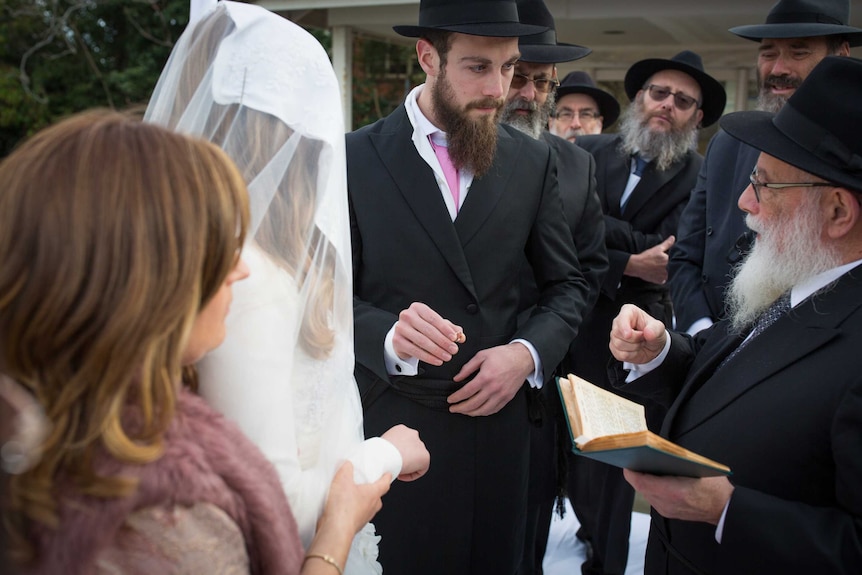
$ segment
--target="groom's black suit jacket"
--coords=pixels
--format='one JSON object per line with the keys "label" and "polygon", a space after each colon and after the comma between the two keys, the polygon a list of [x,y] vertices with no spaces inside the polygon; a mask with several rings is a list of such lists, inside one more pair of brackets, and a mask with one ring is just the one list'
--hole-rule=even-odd
{"label": "groom's black suit jacket", "polygon": [[[354,270],[354,309],[357,379],[364,401],[366,434],[379,434],[398,422],[417,428],[432,455],[429,474],[415,483],[395,484],[375,521],[382,535],[381,562],[390,573],[514,573],[523,545],[529,442],[527,413],[523,389],[498,413],[485,417],[469,417],[422,405],[394,390],[393,383],[412,389],[411,378],[390,378],[384,366],[384,338],[401,311],[417,300],[463,328],[467,339],[454,359],[439,367],[420,363],[420,379],[455,388],[452,377],[480,350],[522,338],[534,345],[541,359],[546,384],[553,385],[552,375],[576,334],[587,292],[563,212],[550,148],[506,126],[499,126],[496,158],[488,173],[474,180],[456,220],[451,221],[432,170],[418,154],[412,142],[412,126],[402,105],[392,115],[347,136],[348,178]],[[528,321],[518,328],[519,276],[525,253],[533,269],[540,291],[538,307]]]}

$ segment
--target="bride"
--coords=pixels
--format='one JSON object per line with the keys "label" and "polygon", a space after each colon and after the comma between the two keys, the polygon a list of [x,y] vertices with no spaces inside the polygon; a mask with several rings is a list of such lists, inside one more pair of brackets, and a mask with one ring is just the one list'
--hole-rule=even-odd
{"label": "bride", "polygon": [[[430,456],[414,430],[398,425],[379,438],[364,440],[361,403],[353,377],[352,278],[343,124],[338,84],[325,51],[310,34],[288,21],[258,6],[222,1],[186,30],[174,49],[152,96],[144,119],[181,132],[200,136],[220,145],[237,164],[249,187],[252,226],[242,255],[251,270],[250,278],[235,288],[225,343],[199,363],[199,391],[213,406],[235,421],[275,465],[295,515],[304,546],[310,543],[334,473],[346,458],[354,464],[356,483],[375,481],[386,471],[403,480],[417,479],[427,471]],[[378,538],[371,523],[356,536],[344,573],[357,575],[383,572],[376,559]]]}

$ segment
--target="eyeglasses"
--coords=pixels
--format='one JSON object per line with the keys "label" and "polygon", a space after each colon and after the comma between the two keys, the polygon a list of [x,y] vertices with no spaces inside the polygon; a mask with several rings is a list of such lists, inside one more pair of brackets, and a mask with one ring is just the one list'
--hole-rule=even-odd
{"label": "eyeglasses", "polygon": [[588,110],[584,110],[579,112],[570,110],[562,110],[555,113],[554,117],[562,121],[569,123],[576,117],[584,121],[592,121],[597,119],[601,116],[598,111]]}
{"label": "eyeglasses", "polygon": [[550,93],[559,83],[556,79],[548,78],[530,78],[529,76],[517,73],[514,72],[511,83],[511,88],[518,90],[522,89],[528,82],[532,82],[537,92],[544,93]]}
{"label": "eyeglasses", "polygon": [[814,182],[792,183],[771,183],[759,182],[757,179],[757,171],[755,167],[749,178],[750,183],[754,191],[757,202],[760,203],[761,199],[760,194],[762,188],[767,188],[775,190],[797,187],[835,187],[835,184],[828,182]]}
{"label": "eyeglasses", "polygon": [[673,94],[675,106],[680,110],[685,111],[689,109],[694,105],[700,108],[701,102],[681,92],[672,92],[669,87],[650,84],[646,88],[651,99],[657,102],[663,101],[669,96]]}

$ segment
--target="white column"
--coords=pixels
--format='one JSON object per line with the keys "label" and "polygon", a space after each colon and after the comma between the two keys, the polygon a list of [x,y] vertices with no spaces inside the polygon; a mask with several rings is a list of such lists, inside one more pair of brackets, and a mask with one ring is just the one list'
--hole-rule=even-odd
{"label": "white column", "polygon": [[353,52],[353,32],[349,26],[333,26],[331,30],[332,36],[332,44],[333,66],[340,86],[342,99],[342,111],[344,119],[345,128],[348,132],[352,130],[352,74]]}

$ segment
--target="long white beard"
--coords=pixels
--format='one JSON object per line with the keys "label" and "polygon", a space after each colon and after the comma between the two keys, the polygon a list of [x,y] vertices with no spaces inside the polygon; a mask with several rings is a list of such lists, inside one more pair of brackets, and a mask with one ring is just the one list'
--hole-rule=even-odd
{"label": "long white beard", "polygon": [[816,191],[806,192],[806,197],[794,213],[776,214],[776,219],[768,225],[758,221],[749,214],[745,219],[748,227],[759,234],[754,246],[746,258],[738,267],[726,295],[729,315],[733,329],[741,333],[781,295],[805,280],[842,264],[840,256],[834,248],[824,244],[821,236],[822,224],[819,208],[820,194]]}

